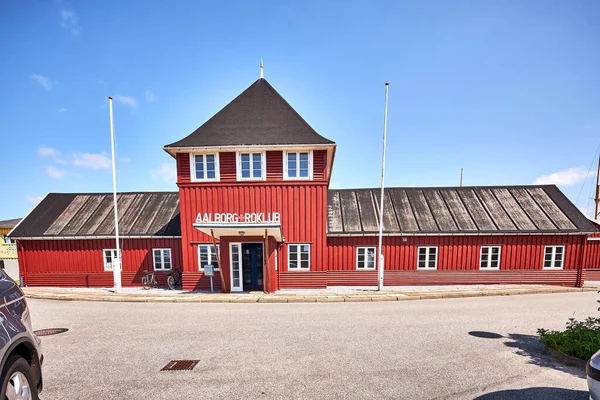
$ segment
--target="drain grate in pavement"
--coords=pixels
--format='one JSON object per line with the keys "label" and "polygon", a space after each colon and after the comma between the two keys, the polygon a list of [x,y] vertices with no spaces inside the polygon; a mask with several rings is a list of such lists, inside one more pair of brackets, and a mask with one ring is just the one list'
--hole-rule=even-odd
{"label": "drain grate in pavement", "polygon": [[186,370],[192,370],[199,362],[199,360],[174,360],[172,361],[171,361],[161,369],[161,371],[165,371]]}
{"label": "drain grate in pavement", "polygon": [[66,328],[48,328],[50,329],[45,329],[34,331],[34,333],[38,336],[45,336],[54,335],[66,332],[69,330]]}

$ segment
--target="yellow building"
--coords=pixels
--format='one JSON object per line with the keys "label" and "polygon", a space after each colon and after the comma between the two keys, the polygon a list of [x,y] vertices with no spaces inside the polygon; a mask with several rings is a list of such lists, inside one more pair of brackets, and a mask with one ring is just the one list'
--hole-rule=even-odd
{"label": "yellow building", "polygon": [[9,276],[15,280],[19,280],[19,270],[17,248],[15,241],[7,236],[12,229],[19,223],[21,219],[12,219],[8,220],[0,221],[0,261],[4,262],[5,270]]}

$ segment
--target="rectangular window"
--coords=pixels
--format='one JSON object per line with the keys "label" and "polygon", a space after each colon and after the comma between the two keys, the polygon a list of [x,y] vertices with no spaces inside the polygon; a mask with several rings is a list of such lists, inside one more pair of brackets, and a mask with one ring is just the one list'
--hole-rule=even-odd
{"label": "rectangular window", "polygon": [[564,261],[564,254],[565,246],[545,246],[544,261],[543,269],[562,269]]}
{"label": "rectangular window", "polygon": [[288,270],[310,270],[310,244],[288,244]]}
{"label": "rectangular window", "polygon": [[238,180],[259,180],[264,179],[264,153],[238,153]]}
{"label": "rectangular window", "polygon": [[171,270],[172,268],[171,249],[153,249],[154,270]]}
{"label": "rectangular window", "polygon": [[291,179],[308,180],[312,179],[312,152],[308,151],[304,152],[285,152],[284,155],[285,179]]}
{"label": "rectangular window", "polygon": [[[116,249],[105,249],[104,251],[103,249],[104,267],[105,271],[112,271],[113,269],[113,264],[117,258],[117,253]],[[121,262],[121,268],[120,268],[122,271],[122,259]]]}
{"label": "rectangular window", "polygon": [[482,246],[480,256],[480,269],[499,269],[500,263],[501,246]]}
{"label": "rectangular window", "polygon": [[438,248],[434,246],[428,247],[418,247],[418,269],[437,269],[437,252]]}
{"label": "rectangular window", "polygon": [[357,247],[357,269],[361,270],[362,269],[375,269],[376,247]]}
{"label": "rectangular window", "polygon": [[205,181],[218,180],[218,158],[217,154],[196,154],[192,156],[192,175],[195,181]]}
{"label": "rectangular window", "polygon": [[15,244],[16,242],[15,240],[8,237],[8,235],[2,235],[2,239],[3,243],[8,244]]}
{"label": "rectangular window", "polygon": [[[203,244],[198,246],[198,261],[199,269],[201,270],[207,265],[212,265],[215,270],[219,270],[219,263],[217,258],[217,254],[213,245]],[[217,250],[220,250],[219,245],[217,245]]]}

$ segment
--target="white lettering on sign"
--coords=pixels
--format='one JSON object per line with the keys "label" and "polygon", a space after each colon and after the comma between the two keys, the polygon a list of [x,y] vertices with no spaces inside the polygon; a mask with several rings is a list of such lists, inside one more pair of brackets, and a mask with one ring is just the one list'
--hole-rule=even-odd
{"label": "white lettering on sign", "polygon": [[246,213],[242,214],[234,213],[198,213],[196,223],[258,223],[281,223],[281,217],[279,212],[272,212],[262,213]]}

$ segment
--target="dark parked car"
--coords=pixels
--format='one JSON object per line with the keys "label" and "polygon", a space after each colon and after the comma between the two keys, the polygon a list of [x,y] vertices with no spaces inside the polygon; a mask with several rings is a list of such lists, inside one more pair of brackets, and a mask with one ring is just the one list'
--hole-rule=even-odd
{"label": "dark parked car", "polygon": [[17,284],[7,276],[0,264],[0,368],[1,372],[0,379],[1,385],[0,400],[11,399],[38,400],[38,394],[42,389],[42,372],[41,367],[43,360],[41,348],[41,340],[33,333],[29,309],[23,293]]}

